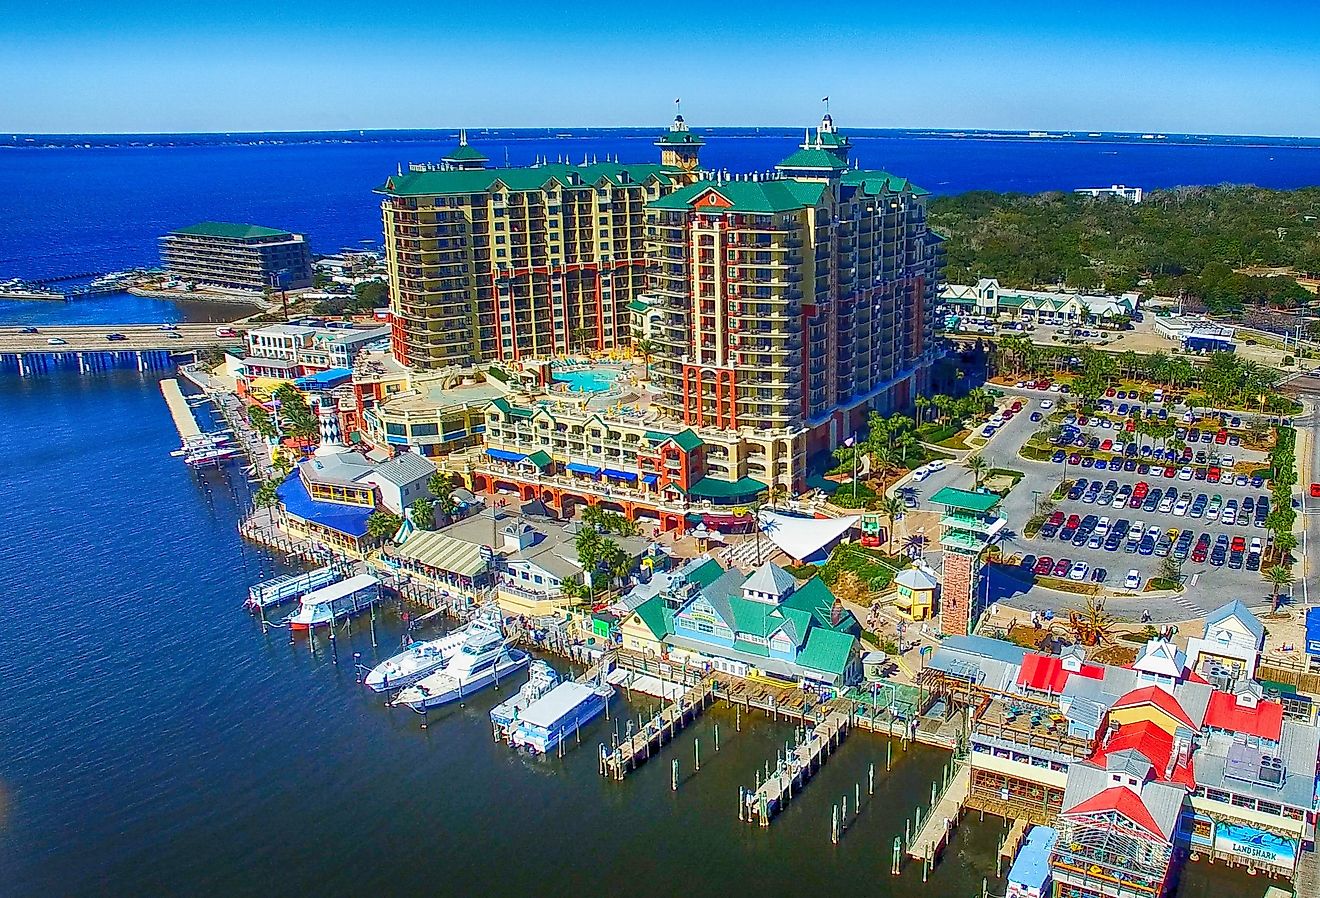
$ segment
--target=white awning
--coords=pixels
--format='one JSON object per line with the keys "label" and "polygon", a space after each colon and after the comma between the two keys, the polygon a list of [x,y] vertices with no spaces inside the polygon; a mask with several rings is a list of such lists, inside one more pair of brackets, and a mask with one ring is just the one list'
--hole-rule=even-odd
{"label": "white awning", "polygon": [[758,520],[763,533],[777,546],[788,555],[798,561],[811,560],[816,553],[831,545],[859,523],[860,515],[853,515],[834,518],[806,518],[789,515],[769,510],[763,510],[758,513]]}

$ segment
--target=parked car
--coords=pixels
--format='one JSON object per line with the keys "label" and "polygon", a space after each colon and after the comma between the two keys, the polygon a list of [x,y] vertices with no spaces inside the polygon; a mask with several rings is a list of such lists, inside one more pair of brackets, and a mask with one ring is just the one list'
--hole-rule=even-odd
{"label": "parked car", "polygon": [[1066,577],[1071,571],[1073,564],[1071,559],[1061,559],[1056,562],[1052,572],[1052,576],[1061,578]]}
{"label": "parked car", "polygon": [[1049,556],[1041,556],[1037,561],[1032,570],[1033,574],[1038,575],[1049,575],[1053,572],[1054,560]]}
{"label": "parked car", "polygon": [[1124,588],[1130,590],[1139,589],[1142,582],[1142,578],[1138,569],[1130,569],[1127,573],[1124,582]]}

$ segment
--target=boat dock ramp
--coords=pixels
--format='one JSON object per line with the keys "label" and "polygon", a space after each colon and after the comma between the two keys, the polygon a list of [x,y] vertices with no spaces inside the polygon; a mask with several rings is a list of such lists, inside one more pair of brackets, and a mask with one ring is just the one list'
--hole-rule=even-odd
{"label": "boat dock ramp", "polygon": [[670,742],[686,725],[696,719],[714,699],[715,691],[713,681],[704,679],[675,700],[664,706],[654,717],[640,725],[636,731],[610,750],[601,744],[600,772],[611,779],[622,780],[629,771],[639,766],[660,750],[666,742]]}
{"label": "boat dock ramp", "polygon": [[852,720],[849,714],[836,710],[827,715],[825,719],[810,729],[803,732],[797,743],[780,759],[775,769],[750,792],[744,790],[744,802],[747,808],[747,820],[757,822],[764,827],[769,826],[774,816],[784,810],[794,795],[800,793],[806,782],[823,764],[842,742],[848,731]]}
{"label": "boat dock ramp", "polygon": [[916,823],[906,831],[915,833],[907,839],[906,852],[910,859],[923,861],[923,871],[928,871],[948,844],[965,807],[970,792],[971,776],[970,764],[955,759],[945,770],[942,787],[938,781],[932,784],[931,808],[923,818],[920,806],[916,811]]}

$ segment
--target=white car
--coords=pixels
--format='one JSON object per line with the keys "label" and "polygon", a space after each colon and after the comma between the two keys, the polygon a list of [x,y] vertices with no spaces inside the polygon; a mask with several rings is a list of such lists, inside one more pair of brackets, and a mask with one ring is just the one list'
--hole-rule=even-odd
{"label": "white car", "polygon": [[1070,580],[1079,581],[1085,580],[1090,570],[1088,562],[1081,561],[1074,564],[1068,575]]}
{"label": "white car", "polygon": [[1230,454],[1220,456],[1220,460],[1219,460],[1221,468],[1232,468],[1235,462],[1235,457]]}
{"label": "white car", "polygon": [[1177,475],[1179,480],[1186,481],[1191,481],[1193,474],[1191,467],[1183,467]]}
{"label": "white car", "polygon": [[55,337],[51,337],[46,340],[48,345],[66,345],[67,341],[61,338]]}
{"label": "white car", "polygon": [[1130,569],[1127,574],[1124,583],[1124,588],[1131,590],[1140,588],[1142,580],[1140,572],[1136,569]]}
{"label": "white car", "polygon": [[1174,506],[1172,512],[1174,516],[1182,517],[1186,516],[1190,503],[1188,499],[1180,499]]}
{"label": "white car", "polygon": [[1040,406],[1041,410],[1049,410],[1053,408],[1055,404],[1052,400],[1046,399],[1041,401]]}
{"label": "white car", "polygon": [[1260,553],[1262,550],[1262,541],[1260,537],[1255,537],[1251,539],[1250,550],[1251,552]]}
{"label": "white car", "polygon": [[1098,535],[1103,537],[1107,535],[1110,527],[1110,518],[1107,516],[1101,516],[1096,525],[1094,532]]}
{"label": "white car", "polygon": [[159,326],[159,330],[166,331],[173,331],[178,330],[177,324],[169,323],[164,323]]}
{"label": "white car", "polygon": [[1062,388],[1060,383],[1052,383],[1048,389],[1048,392],[1055,393],[1060,393]]}
{"label": "white car", "polygon": [[912,471],[911,479],[916,482],[921,482],[929,475],[930,471],[925,465]]}
{"label": "white car", "polygon": [[926,466],[929,472],[938,472],[946,469],[947,465],[945,461],[941,460],[936,460],[931,462]]}

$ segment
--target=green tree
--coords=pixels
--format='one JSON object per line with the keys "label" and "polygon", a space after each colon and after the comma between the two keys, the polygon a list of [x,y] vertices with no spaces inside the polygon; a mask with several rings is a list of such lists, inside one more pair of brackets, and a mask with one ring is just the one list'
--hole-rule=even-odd
{"label": "green tree", "polygon": [[280,402],[278,415],[286,434],[298,439],[315,439],[319,434],[319,421],[303,396],[293,385],[285,383],[278,387],[273,393],[273,398]]}
{"label": "green tree", "polygon": [[877,502],[877,510],[886,519],[888,526],[886,532],[886,550],[892,554],[892,549],[894,525],[897,518],[903,515],[905,509],[901,500],[894,496],[884,496]]}
{"label": "green tree", "polygon": [[371,514],[367,521],[367,534],[377,541],[382,541],[391,537],[398,531],[402,523],[401,517],[385,510],[377,510]]}
{"label": "green tree", "polygon": [[354,298],[354,304],[357,309],[363,311],[368,311],[384,307],[389,305],[389,290],[387,284],[376,280],[363,282],[353,286]]}
{"label": "green tree", "polygon": [[1264,577],[1271,587],[1271,611],[1277,613],[1280,602],[1280,598],[1283,590],[1291,586],[1294,580],[1293,575],[1289,569],[1282,565],[1276,565],[1264,571]]}
{"label": "green tree", "polygon": [[246,412],[249,423],[258,434],[268,439],[276,439],[278,434],[270,412],[261,405],[247,405]]}
{"label": "green tree", "polygon": [[974,474],[975,488],[979,489],[981,485],[983,476],[989,465],[983,457],[978,454],[970,455],[964,462],[964,465]]}
{"label": "green tree", "polygon": [[431,500],[424,498],[419,498],[410,507],[413,522],[416,527],[423,530],[430,530],[435,528],[435,505]]}
{"label": "green tree", "polygon": [[271,478],[262,482],[253,494],[253,502],[258,507],[268,508],[276,506],[279,502],[277,490],[281,482],[281,478]]}

